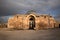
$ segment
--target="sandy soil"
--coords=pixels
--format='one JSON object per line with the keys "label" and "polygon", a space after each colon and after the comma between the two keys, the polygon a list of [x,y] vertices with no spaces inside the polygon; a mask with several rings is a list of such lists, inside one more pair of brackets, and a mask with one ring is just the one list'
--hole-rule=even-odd
{"label": "sandy soil", "polygon": [[57,29],[53,29],[43,30],[19,30],[7,31],[0,31],[0,40],[60,40],[60,29],[58,27]]}

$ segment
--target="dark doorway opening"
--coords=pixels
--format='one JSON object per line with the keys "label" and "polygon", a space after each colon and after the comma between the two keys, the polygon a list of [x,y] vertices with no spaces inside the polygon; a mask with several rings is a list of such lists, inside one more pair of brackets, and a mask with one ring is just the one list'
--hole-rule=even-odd
{"label": "dark doorway opening", "polygon": [[60,25],[59,23],[59,27],[60,29]]}
{"label": "dark doorway opening", "polygon": [[34,29],[35,25],[35,20],[34,16],[31,15],[29,21],[29,29]]}

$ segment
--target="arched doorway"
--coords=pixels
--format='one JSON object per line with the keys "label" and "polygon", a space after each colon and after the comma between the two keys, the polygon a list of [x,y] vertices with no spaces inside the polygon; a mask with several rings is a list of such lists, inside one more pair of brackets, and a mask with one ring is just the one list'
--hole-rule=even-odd
{"label": "arched doorway", "polygon": [[31,15],[29,19],[29,29],[34,29],[35,25],[35,17]]}

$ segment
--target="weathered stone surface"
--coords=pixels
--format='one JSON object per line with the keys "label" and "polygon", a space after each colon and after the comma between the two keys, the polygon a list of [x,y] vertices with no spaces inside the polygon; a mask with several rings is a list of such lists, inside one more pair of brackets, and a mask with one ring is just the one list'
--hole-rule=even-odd
{"label": "weathered stone surface", "polygon": [[8,28],[12,28],[25,29],[29,29],[31,26],[31,30],[33,27],[35,29],[39,29],[50,28],[54,28],[56,24],[56,22],[54,18],[52,16],[48,15],[39,15],[35,13],[31,12],[31,14],[26,15],[28,14],[19,15],[19,14],[14,16],[14,17],[8,19]]}

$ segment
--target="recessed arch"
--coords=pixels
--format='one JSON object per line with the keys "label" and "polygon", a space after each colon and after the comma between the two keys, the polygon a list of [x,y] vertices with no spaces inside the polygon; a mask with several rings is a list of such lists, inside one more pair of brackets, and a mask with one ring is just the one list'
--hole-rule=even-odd
{"label": "recessed arch", "polygon": [[29,14],[29,16],[28,14],[26,18],[29,18],[30,16],[34,16],[36,20],[36,15],[34,14]]}
{"label": "recessed arch", "polygon": [[29,29],[34,29],[35,27],[35,17],[32,15],[30,15],[29,18]]}

